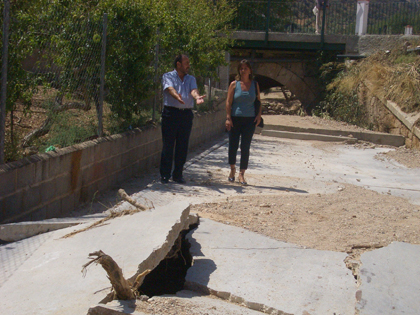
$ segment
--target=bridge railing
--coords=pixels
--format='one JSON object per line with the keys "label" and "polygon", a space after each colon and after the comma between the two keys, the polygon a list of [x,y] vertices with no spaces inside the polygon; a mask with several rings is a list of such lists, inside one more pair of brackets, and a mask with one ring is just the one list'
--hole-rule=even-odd
{"label": "bridge railing", "polygon": [[[301,0],[237,0],[237,16],[232,25],[239,30],[274,32],[295,33],[315,33],[316,27],[316,18],[313,10],[315,5],[315,1]],[[399,1],[385,2],[378,0],[371,0],[369,5],[368,26],[367,34],[404,34],[407,25],[412,26],[412,34],[420,34],[420,2],[403,2]],[[330,0],[326,9],[325,30],[325,34],[350,35],[354,35],[356,27],[357,0]],[[320,21],[322,24],[322,14]]]}

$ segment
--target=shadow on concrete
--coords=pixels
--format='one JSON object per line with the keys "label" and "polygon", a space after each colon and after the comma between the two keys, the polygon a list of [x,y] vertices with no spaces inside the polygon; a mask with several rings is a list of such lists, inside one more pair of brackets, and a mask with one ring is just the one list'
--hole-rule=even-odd
{"label": "shadow on concrete", "polygon": [[[209,282],[210,276],[217,268],[216,263],[212,260],[205,258],[198,258],[201,257],[205,257],[201,250],[201,246],[196,240],[193,236],[198,231],[199,227],[195,229],[190,233],[186,236],[191,246],[190,252],[193,258],[193,263],[188,272],[187,279],[185,280],[191,279],[195,279],[195,280],[199,279],[198,283],[202,286],[206,286]],[[201,231],[197,233],[202,233]]]}
{"label": "shadow on concrete", "polygon": [[249,185],[249,186],[262,189],[276,190],[281,191],[289,192],[304,193],[308,193],[308,191],[304,190],[297,189],[293,188],[279,187],[265,186],[255,185]]}

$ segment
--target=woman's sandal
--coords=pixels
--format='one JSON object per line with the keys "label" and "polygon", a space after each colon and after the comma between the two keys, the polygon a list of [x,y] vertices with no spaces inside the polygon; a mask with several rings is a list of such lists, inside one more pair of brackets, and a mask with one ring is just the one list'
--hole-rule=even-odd
{"label": "woman's sandal", "polygon": [[[239,183],[244,186],[248,185],[244,178],[244,176],[240,174],[238,177]],[[240,177],[242,177],[242,181],[241,182]]]}
{"label": "woman's sandal", "polygon": [[[230,182],[234,182],[235,180],[235,176],[231,177],[229,175],[228,180]],[[231,169],[231,174],[232,172],[233,170],[235,175],[236,171],[236,167],[235,169]]]}

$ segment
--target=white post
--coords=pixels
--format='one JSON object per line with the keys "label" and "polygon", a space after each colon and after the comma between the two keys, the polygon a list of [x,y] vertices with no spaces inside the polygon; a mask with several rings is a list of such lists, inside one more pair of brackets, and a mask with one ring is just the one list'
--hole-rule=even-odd
{"label": "white post", "polygon": [[369,0],[358,0],[357,3],[356,24],[356,29],[355,31],[356,35],[365,35],[367,31],[368,14],[369,8]]}
{"label": "white post", "polygon": [[413,27],[409,25],[405,26],[405,35],[412,35]]}

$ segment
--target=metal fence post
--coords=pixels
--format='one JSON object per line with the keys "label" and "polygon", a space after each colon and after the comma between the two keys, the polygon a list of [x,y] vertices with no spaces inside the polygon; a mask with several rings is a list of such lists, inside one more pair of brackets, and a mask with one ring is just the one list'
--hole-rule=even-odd
{"label": "metal fence post", "polygon": [[100,84],[100,94],[98,114],[98,136],[101,137],[103,136],[103,108],[104,96],[105,74],[106,51],[107,23],[107,15],[108,14],[104,13],[103,18],[103,33],[102,38],[101,61]]}
{"label": "metal fence post", "polygon": [[269,26],[270,20],[270,0],[268,0],[267,7],[266,23],[266,27],[265,42],[266,46],[268,43]]}
{"label": "metal fence post", "polygon": [[2,54],[1,87],[0,110],[0,164],[3,164],[5,161],[5,124],[6,112],[7,88],[8,54],[9,28],[10,18],[10,0],[4,0],[3,25],[3,36],[2,40],[3,48]]}
{"label": "metal fence post", "polygon": [[325,29],[326,15],[327,5],[327,1],[324,1],[322,5],[323,16],[322,17],[321,37],[321,50],[325,49],[324,48],[325,38]]}
{"label": "metal fence post", "polygon": [[159,52],[159,29],[156,30],[157,38],[157,42],[155,48],[155,57],[154,72],[155,70],[154,77],[154,81],[155,93],[153,102],[152,121],[154,122],[156,119],[156,112],[158,100],[158,92],[159,94],[158,87],[158,66],[159,58],[158,60]]}

